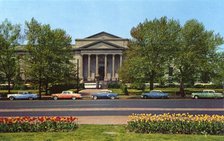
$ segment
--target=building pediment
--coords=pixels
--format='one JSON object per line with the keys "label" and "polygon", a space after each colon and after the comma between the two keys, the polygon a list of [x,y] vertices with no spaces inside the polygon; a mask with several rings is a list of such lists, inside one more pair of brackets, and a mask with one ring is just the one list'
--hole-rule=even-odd
{"label": "building pediment", "polygon": [[86,39],[96,38],[101,39],[121,39],[121,38],[115,35],[105,32],[102,32],[95,34],[85,38]]}
{"label": "building pediment", "polygon": [[90,44],[85,45],[79,48],[81,50],[109,50],[107,49],[114,50],[121,50],[125,49],[125,48],[116,44],[111,43],[106,41],[97,41],[95,42],[94,42]]}

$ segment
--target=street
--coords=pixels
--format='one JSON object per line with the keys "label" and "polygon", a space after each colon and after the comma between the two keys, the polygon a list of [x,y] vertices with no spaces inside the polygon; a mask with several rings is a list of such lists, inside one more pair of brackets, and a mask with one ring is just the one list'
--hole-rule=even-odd
{"label": "street", "polygon": [[149,99],[121,100],[117,99],[115,100],[56,100],[58,101],[50,100],[32,100],[34,101],[27,100],[5,101],[0,101],[0,116],[125,116],[130,115],[134,113],[149,113],[153,114],[170,113],[179,113],[202,114],[215,114],[224,115],[224,99],[200,99],[196,100],[190,99]]}

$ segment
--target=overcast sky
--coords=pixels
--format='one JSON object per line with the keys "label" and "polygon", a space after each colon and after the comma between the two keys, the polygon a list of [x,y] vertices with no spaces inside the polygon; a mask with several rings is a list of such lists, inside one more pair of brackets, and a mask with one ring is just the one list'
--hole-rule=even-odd
{"label": "overcast sky", "polygon": [[[224,0],[0,0],[0,22],[6,19],[6,18],[14,24],[18,23],[24,25],[24,21],[29,21],[33,17],[41,23],[46,24],[50,24],[52,28],[63,28],[68,34],[72,36],[73,42],[77,38],[83,38],[99,32],[104,31],[125,38],[131,38],[130,33],[130,29],[146,19],[150,20],[164,16],[178,20],[183,24],[188,20],[192,19],[196,19],[204,24],[207,30],[212,30],[216,33],[220,33],[224,37]],[[224,51],[224,46],[222,46],[222,47]]]}

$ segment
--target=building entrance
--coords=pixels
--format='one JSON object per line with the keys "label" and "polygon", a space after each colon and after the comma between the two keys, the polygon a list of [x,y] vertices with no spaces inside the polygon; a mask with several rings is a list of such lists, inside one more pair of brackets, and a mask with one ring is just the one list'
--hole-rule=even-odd
{"label": "building entrance", "polygon": [[99,73],[99,78],[100,82],[102,80],[104,80],[104,74],[105,76],[104,70],[104,66],[100,66],[98,71]]}

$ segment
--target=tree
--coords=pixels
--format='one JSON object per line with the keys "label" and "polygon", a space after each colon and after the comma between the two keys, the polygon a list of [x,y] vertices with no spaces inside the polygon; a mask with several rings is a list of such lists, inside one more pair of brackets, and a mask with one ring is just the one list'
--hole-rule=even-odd
{"label": "tree", "polygon": [[18,65],[17,62],[15,51],[15,46],[18,45],[18,41],[20,37],[20,27],[19,25],[15,25],[11,24],[6,18],[6,20],[1,23],[3,24],[0,24],[0,72],[6,80],[8,85],[8,93],[10,93],[10,92],[12,81],[16,74],[17,66]]}
{"label": "tree", "polygon": [[[153,84],[159,73],[164,73],[164,70],[171,58],[172,50],[176,44],[178,34],[180,30],[180,26],[178,21],[172,20],[168,20],[165,16],[159,19],[155,19],[151,21],[146,20],[145,22],[141,23],[136,27],[132,28],[131,33],[133,38],[130,42],[129,47],[130,48],[127,52],[126,59],[123,66],[120,71],[120,75],[122,80],[127,76],[133,80],[131,81],[137,82],[144,83],[149,80],[150,84],[150,90],[154,88]],[[126,73],[128,75],[123,75]]]}
{"label": "tree", "polygon": [[177,74],[179,79],[180,85],[180,92],[182,97],[186,96],[185,95],[184,90],[184,83],[195,80],[196,74],[197,72],[206,71],[204,70],[209,71],[210,69],[211,68],[207,67],[212,65],[212,59],[214,55],[216,52],[217,47],[223,43],[223,39],[217,34],[215,34],[211,31],[206,31],[202,23],[197,22],[199,21],[193,20],[188,20],[182,28],[178,38],[179,42],[178,40],[179,45],[175,47],[173,54],[173,58],[175,67],[178,71]]}
{"label": "tree", "polygon": [[40,99],[41,97],[41,92],[43,87],[45,87],[46,92],[47,91],[49,83],[54,83],[62,81],[67,75],[71,76],[70,72],[75,72],[70,70],[74,70],[75,66],[69,61],[73,59],[72,57],[71,50],[71,36],[67,35],[65,31],[61,29],[56,29],[52,30],[50,26],[51,25],[43,25],[39,23],[33,18],[32,18],[30,22],[26,22],[26,28],[27,26],[26,34],[28,42],[27,47],[28,52],[29,52],[28,56],[27,61],[29,64],[29,72],[32,79],[36,82],[38,82],[39,91]]}
{"label": "tree", "polygon": [[213,64],[217,65],[213,68],[215,72],[214,72],[215,74],[212,80],[214,82],[215,82],[216,85],[224,86],[224,52],[218,52],[216,55],[215,63]]}

